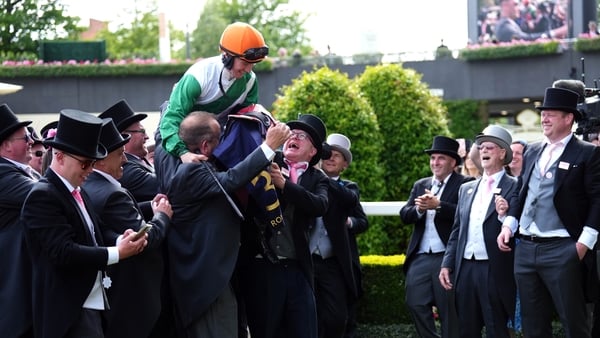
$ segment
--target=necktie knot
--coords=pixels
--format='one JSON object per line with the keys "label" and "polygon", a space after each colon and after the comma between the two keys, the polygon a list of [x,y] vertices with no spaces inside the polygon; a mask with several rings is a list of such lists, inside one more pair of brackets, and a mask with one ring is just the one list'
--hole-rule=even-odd
{"label": "necktie knot", "polygon": [[84,203],[81,195],[79,190],[78,189],[74,189],[72,192],[72,195],[75,199],[80,205],[84,205]]}
{"label": "necktie knot", "polygon": [[543,154],[545,155],[540,161],[540,170],[543,177],[545,173],[546,173],[553,162],[553,156],[555,151],[558,147],[562,145],[561,141],[556,143],[552,143],[548,144],[547,149],[547,151]]}
{"label": "necktie knot", "polygon": [[308,166],[307,167],[307,163],[301,162],[300,163],[296,162],[288,162],[287,164],[289,168],[289,175],[290,179],[293,183],[297,183],[298,178],[299,174],[298,171],[301,170],[306,170]]}
{"label": "necktie knot", "polygon": [[487,195],[491,194],[493,185],[495,181],[494,180],[492,177],[488,177],[486,184],[486,193]]}

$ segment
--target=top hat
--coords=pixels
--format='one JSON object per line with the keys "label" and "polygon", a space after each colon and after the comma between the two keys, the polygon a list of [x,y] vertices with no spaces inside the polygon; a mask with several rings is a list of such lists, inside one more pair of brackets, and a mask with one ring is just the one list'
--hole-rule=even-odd
{"label": "top hat", "polygon": [[122,99],[99,115],[98,118],[112,118],[119,132],[122,132],[135,122],[141,121],[147,117],[147,114],[136,114],[126,101],[127,100]]}
{"label": "top hat", "polygon": [[19,121],[17,117],[7,104],[2,104],[0,107],[0,142],[4,141],[7,138],[20,128],[27,126],[33,122],[31,121]]}
{"label": "top hat", "polygon": [[32,144],[42,144],[43,140],[37,133],[35,130],[36,129],[32,126],[27,126],[27,129],[30,136],[34,143]]}
{"label": "top hat", "polygon": [[298,120],[291,121],[286,124],[291,128],[289,129],[297,129],[302,130],[308,133],[311,139],[313,146],[317,149],[317,153],[312,157],[309,163],[312,166],[318,163],[321,158],[321,154],[323,150],[323,143],[325,139],[326,135],[326,127],[322,120],[315,115],[309,114],[304,114],[299,116]]}
{"label": "top hat", "polygon": [[459,143],[455,139],[444,136],[435,136],[433,142],[431,149],[424,150],[424,152],[430,155],[436,153],[442,154],[450,156],[456,160],[456,165],[458,165],[463,161],[458,153]]}
{"label": "top hat", "polygon": [[100,137],[99,141],[106,149],[108,153],[110,153],[115,150],[121,147],[129,142],[131,135],[127,134],[121,134],[118,130],[114,122],[111,118],[103,118],[102,121],[102,125]]}
{"label": "top hat", "polygon": [[501,126],[495,125],[489,125],[481,133],[476,136],[476,140],[477,146],[484,142],[491,142],[497,145],[506,151],[506,156],[504,160],[504,165],[509,164],[512,160],[512,150],[510,146],[512,143],[512,137],[509,131]]}
{"label": "top hat", "polygon": [[65,109],[60,112],[56,135],[51,139],[44,140],[42,144],[73,154],[82,156],[87,158],[99,160],[107,157],[107,150],[99,141],[102,125],[102,120],[88,113],[79,110],[69,109]]}
{"label": "top hat", "polygon": [[554,88],[546,88],[545,94],[544,101],[542,105],[536,107],[536,109],[541,110],[558,110],[574,114],[575,122],[583,118],[582,114],[577,108],[579,96],[576,92],[567,89],[561,88]]}
{"label": "top hat", "polygon": [[326,143],[334,150],[338,151],[343,154],[344,158],[348,163],[349,166],[352,161],[352,154],[350,151],[351,143],[349,139],[345,135],[336,133],[332,133],[327,137]]}

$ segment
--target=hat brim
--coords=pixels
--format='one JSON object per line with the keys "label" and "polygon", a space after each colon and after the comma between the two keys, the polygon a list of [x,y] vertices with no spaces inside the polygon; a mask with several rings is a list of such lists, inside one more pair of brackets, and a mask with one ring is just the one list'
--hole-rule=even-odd
{"label": "hat brim", "polygon": [[559,106],[552,106],[554,107],[548,106],[537,106],[536,109],[540,111],[543,110],[556,110],[563,111],[565,112],[574,114],[575,118],[575,120],[579,120],[583,118],[583,116],[581,112],[577,109],[571,108],[573,107]]}
{"label": "hat brim", "polygon": [[425,150],[424,152],[430,155],[435,153],[442,154],[449,156],[455,159],[456,160],[456,164],[457,166],[461,164],[462,163],[462,159],[458,153],[450,151],[433,149],[427,149],[429,150]]}
{"label": "hat brim", "polygon": [[95,154],[87,153],[78,148],[62,142],[54,137],[55,138],[44,140],[43,143],[45,145],[57,149],[65,151],[71,154],[82,156],[88,158],[99,160],[104,159],[108,153],[106,148],[102,144],[98,144]]}
{"label": "hat brim", "polygon": [[136,114],[134,115],[129,117],[123,120],[117,125],[117,130],[118,128],[119,132],[123,132],[125,130],[134,123],[143,120],[147,117],[147,114]]}
{"label": "hat brim", "polygon": [[509,164],[512,160],[513,155],[512,152],[510,145],[500,138],[494,136],[488,135],[480,135],[476,137],[476,141],[477,145],[479,145],[484,142],[491,142],[497,145],[506,151],[506,156],[503,163],[505,165]]}
{"label": "hat brim", "polygon": [[17,130],[20,128],[30,125],[33,121],[23,121],[12,125],[8,127],[1,131],[0,132],[0,142],[3,141]]}
{"label": "hat brim", "polygon": [[350,165],[352,161],[352,155],[350,151],[344,148],[337,145],[330,145],[331,149],[339,152],[343,155],[345,159],[348,163],[348,165]]}
{"label": "hat brim", "polygon": [[313,127],[306,123],[299,121],[291,121],[286,123],[290,129],[297,129],[302,130],[308,133],[311,138],[311,142],[316,149],[317,149],[317,153],[314,155],[309,163],[312,166],[318,163],[321,157],[322,151],[322,143],[316,141],[320,140],[320,137],[317,132]]}
{"label": "hat brim", "polygon": [[106,145],[104,145],[108,153],[110,153],[115,150],[123,146],[129,142],[131,138],[131,135],[127,134],[121,134],[121,136],[123,139],[123,140],[115,144],[110,147],[106,147]]}

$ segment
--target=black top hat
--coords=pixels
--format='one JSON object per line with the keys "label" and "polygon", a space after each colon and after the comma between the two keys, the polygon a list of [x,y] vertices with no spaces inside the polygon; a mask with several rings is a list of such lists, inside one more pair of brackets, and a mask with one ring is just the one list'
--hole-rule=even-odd
{"label": "black top hat", "polygon": [[323,150],[323,143],[325,140],[327,132],[326,131],[326,127],[322,120],[318,117],[314,115],[310,114],[303,114],[296,120],[288,122],[287,125],[292,129],[299,129],[304,131],[308,133],[311,139],[313,146],[317,149],[317,153],[314,155],[309,163],[312,166],[318,163],[321,158],[321,154]]}
{"label": "black top hat", "polygon": [[436,153],[447,155],[453,157],[456,161],[456,165],[458,165],[463,161],[458,153],[459,143],[455,139],[444,136],[435,136],[433,142],[432,148],[424,151],[426,153],[430,155]]}
{"label": "black top hat", "polygon": [[545,94],[544,101],[542,105],[536,107],[536,109],[541,110],[558,110],[574,114],[574,119],[577,121],[584,117],[581,112],[577,108],[579,96],[576,92],[567,89],[561,88],[550,88],[546,88]]}
{"label": "black top hat", "polygon": [[119,132],[122,132],[135,122],[141,121],[147,117],[147,114],[136,114],[126,101],[123,99],[118,102],[106,110],[97,117],[102,118],[112,118]]}
{"label": "black top hat", "polygon": [[31,121],[19,121],[16,115],[10,108],[7,104],[2,104],[0,107],[0,142],[4,141],[7,138],[15,132],[19,128],[27,126],[33,122]]}
{"label": "black top hat", "polygon": [[104,159],[107,155],[107,150],[99,141],[102,125],[102,120],[89,113],[72,109],[63,109],[60,113],[57,129],[57,133],[53,139],[44,140],[43,144],[51,147],[88,158],[95,159]]}
{"label": "black top hat", "polygon": [[31,126],[27,126],[27,129],[34,143],[34,145],[37,144],[42,144],[43,139],[39,136],[35,130],[35,128]]}
{"label": "black top hat", "polygon": [[100,143],[106,148],[108,153],[109,153],[115,150],[129,142],[131,135],[125,134],[120,134],[114,122],[111,118],[102,119],[102,127],[100,137]]}

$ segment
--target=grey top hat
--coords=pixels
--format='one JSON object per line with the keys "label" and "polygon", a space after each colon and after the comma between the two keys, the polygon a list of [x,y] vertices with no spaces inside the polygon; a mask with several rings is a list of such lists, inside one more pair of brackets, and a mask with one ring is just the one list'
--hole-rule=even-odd
{"label": "grey top hat", "polygon": [[2,104],[0,107],[0,142],[4,141],[7,138],[15,132],[19,128],[27,126],[33,122],[31,121],[19,121],[16,115],[7,104]]}
{"label": "grey top hat", "polygon": [[456,165],[458,165],[463,161],[458,153],[459,143],[455,139],[444,136],[435,136],[433,142],[431,149],[424,150],[424,152],[430,155],[436,153],[447,155],[453,157],[456,161]]}
{"label": "grey top hat", "polygon": [[506,156],[504,160],[504,165],[509,164],[512,160],[512,150],[510,146],[512,143],[512,137],[509,131],[501,126],[495,125],[489,125],[481,133],[476,136],[476,140],[477,146],[484,142],[491,142],[497,145],[506,151]]}
{"label": "grey top hat", "polygon": [[348,163],[349,166],[352,161],[352,154],[350,151],[351,143],[349,139],[345,135],[336,133],[332,133],[327,137],[326,143],[329,144],[332,149],[338,151],[343,154],[344,158]]}
{"label": "grey top hat", "polygon": [[323,149],[323,143],[325,139],[326,135],[326,127],[322,120],[315,115],[309,114],[303,114],[296,120],[288,122],[287,125],[292,129],[297,129],[302,130],[308,133],[311,138],[313,146],[317,149],[317,153],[314,155],[309,163],[312,166],[318,163],[321,158],[321,156]]}
{"label": "grey top hat", "polygon": [[97,160],[107,157],[107,150],[99,141],[102,125],[102,120],[89,113],[78,110],[70,109],[65,109],[61,111],[57,127],[57,132],[54,138],[45,140],[44,139],[43,144],[73,154]]}
{"label": "grey top hat", "polygon": [[122,132],[135,122],[141,121],[147,117],[147,114],[136,114],[133,110],[129,105],[126,100],[122,99],[99,115],[98,118],[112,118],[119,132]]}

